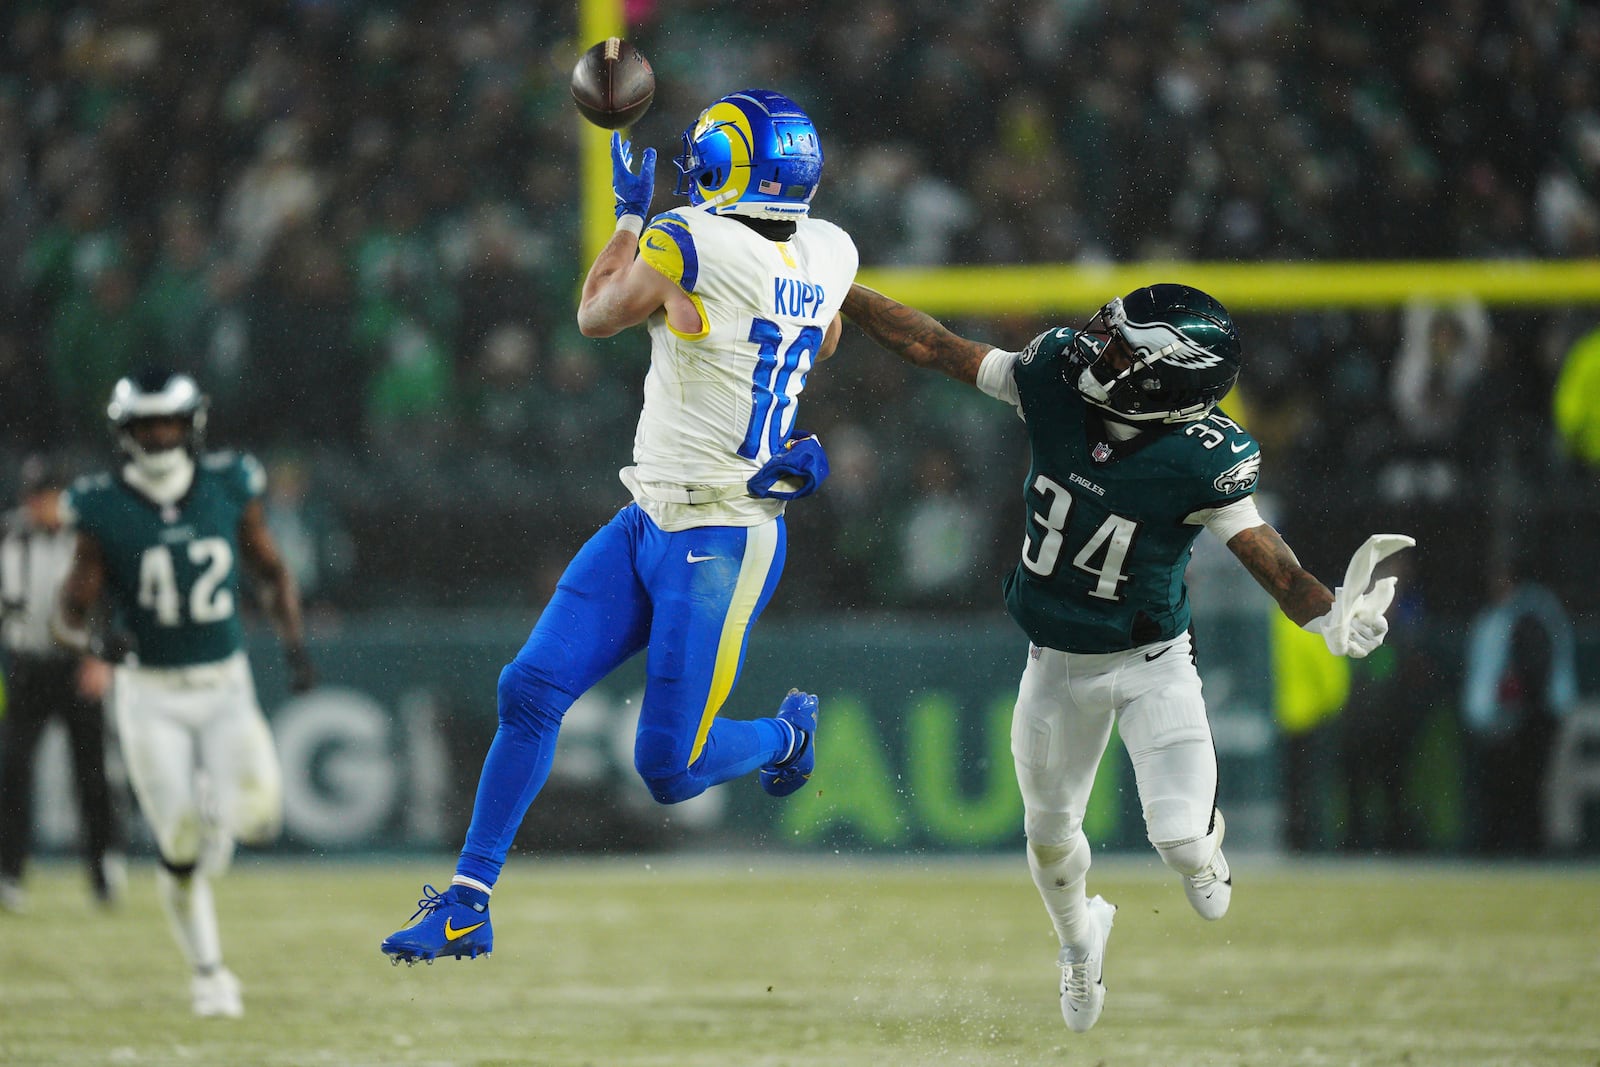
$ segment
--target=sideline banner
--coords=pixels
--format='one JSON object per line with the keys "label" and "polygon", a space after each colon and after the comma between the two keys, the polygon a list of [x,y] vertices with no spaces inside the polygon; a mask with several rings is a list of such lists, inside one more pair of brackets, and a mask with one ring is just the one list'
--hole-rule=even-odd
{"label": "sideline banner", "polygon": [[[886,616],[863,619],[772,617],[757,627],[744,669],[724,714],[744,719],[771,713],[792,686],[819,693],[822,711],[818,772],[806,789],[782,801],[764,795],[753,778],[723,785],[685,804],[665,808],[653,802],[632,768],[633,733],[643,676],[641,659],[630,662],[577,703],[564,722],[554,771],[517,838],[517,850],[597,853],[682,848],[754,848],[883,854],[1020,850],[1022,808],[1009,756],[1009,714],[1029,646],[1004,616],[910,622]],[[252,658],[262,702],[274,730],[284,771],[286,829],[275,850],[285,854],[455,851],[464,835],[483,757],[496,729],[497,674],[525,639],[530,620],[454,616],[355,620],[310,644],[323,684],[311,693],[291,698],[275,640],[266,632],[251,634]],[[1264,619],[1212,618],[1197,626],[1200,662],[1221,764],[1222,802],[1228,811],[1230,841],[1269,847],[1276,841],[1277,785]],[[1146,848],[1128,757],[1114,737],[1098,778],[1087,829],[1098,848]],[[62,737],[41,752],[38,842],[46,850],[74,847],[76,828]],[[149,835],[125,795],[129,835],[135,853],[150,853]]]}
{"label": "sideline banner", "polygon": [[[774,618],[757,627],[744,669],[724,714],[744,719],[771,713],[792,686],[822,695],[818,774],[807,788],[781,802],[763,794],[753,778],[721,786],[684,805],[655,805],[632,769],[633,731],[643,678],[641,661],[630,662],[581,700],[567,715],[552,777],[518,834],[518,850],[594,852],[685,847],[765,847],[876,853],[1009,850],[1022,847],[1021,807],[1009,756],[1010,711],[1028,645],[1006,618],[931,622]],[[435,626],[355,627],[313,645],[324,687],[290,700],[269,647],[256,655],[261,690],[284,762],[287,813],[283,848],[291,850],[454,850],[465,832],[482,759],[495,730],[497,673],[525,638],[524,624],[461,623]],[[1275,833],[1277,790],[1264,622],[1253,618],[1209,620],[1201,638],[1201,658],[1233,840]],[[1102,765],[1087,829],[1105,847],[1144,847],[1144,834],[1126,754],[1114,740]]]}

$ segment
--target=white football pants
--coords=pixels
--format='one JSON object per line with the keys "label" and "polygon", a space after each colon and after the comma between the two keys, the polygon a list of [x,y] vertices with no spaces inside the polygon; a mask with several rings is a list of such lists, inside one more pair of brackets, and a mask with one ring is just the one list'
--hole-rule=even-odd
{"label": "white football pants", "polygon": [[275,839],[282,826],[281,770],[270,731],[259,705],[247,657],[241,652],[217,663],[185,668],[162,669],[123,665],[116,670],[112,701],[130,781],[141,809],[156,838],[161,857],[173,867],[199,864],[202,873],[217,874],[227,867],[235,840],[257,845]]}
{"label": "white football pants", "polygon": [[[1011,745],[1025,812],[1025,828],[1030,847],[1050,851],[1075,850],[1094,780],[1114,722],[1132,761],[1148,837],[1166,855],[1175,846],[1202,840],[1209,833],[1217,786],[1216,756],[1188,634],[1118,654],[1074,654],[1032,646],[1014,710]],[[1086,872],[1088,860],[1085,854],[1078,860]]]}

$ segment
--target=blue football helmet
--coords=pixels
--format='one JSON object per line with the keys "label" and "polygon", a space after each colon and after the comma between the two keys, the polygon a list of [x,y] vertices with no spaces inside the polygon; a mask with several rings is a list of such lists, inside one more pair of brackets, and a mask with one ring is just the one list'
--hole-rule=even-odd
{"label": "blue football helmet", "polygon": [[820,180],[823,158],[817,131],[808,116],[789,98],[772,90],[748,89],[726,96],[706,109],[683,135],[683,153],[674,159],[681,174],[675,192],[714,213],[780,220],[805,217]]}

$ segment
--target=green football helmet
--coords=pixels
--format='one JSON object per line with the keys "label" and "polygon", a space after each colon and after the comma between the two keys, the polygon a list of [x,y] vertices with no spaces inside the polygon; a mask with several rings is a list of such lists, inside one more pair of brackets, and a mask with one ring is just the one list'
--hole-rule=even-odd
{"label": "green football helmet", "polygon": [[[121,449],[136,466],[152,477],[163,476],[180,465],[185,455],[196,456],[202,448],[209,401],[191,376],[158,368],[149,368],[116,381],[106,412],[114,436]],[[142,447],[133,432],[133,426],[141,420],[175,417],[184,423],[183,445],[153,453]]]}
{"label": "green football helmet", "polygon": [[1241,344],[1238,330],[1224,307],[1208,294],[1182,284],[1165,283],[1144,287],[1106,304],[1089,322],[1076,349],[1079,368],[1076,387],[1083,397],[1118,421],[1135,424],[1181,424],[1203,419],[1234,386],[1241,368]]}

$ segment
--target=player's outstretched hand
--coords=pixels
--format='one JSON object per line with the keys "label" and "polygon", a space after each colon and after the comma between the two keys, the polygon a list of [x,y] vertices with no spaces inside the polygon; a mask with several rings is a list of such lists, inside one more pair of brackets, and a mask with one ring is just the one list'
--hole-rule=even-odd
{"label": "player's outstretched hand", "polygon": [[634,215],[646,220],[653,195],[657,154],[655,148],[646,148],[641,155],[639,171],[635,174],[632,169],[632,151],[631,142],[623,140],[620,133],[612,132],[611,149],[616,216]]}
{"label": "player's outstretched hand", "polygon": [[1353,658],[1363,658],[1382,644],[1389,629],[1389,624],[1384,614],[1393,599],[1397,578],[1390,576],[1376,583],[1371,591],[1357,598],[1350,612],[1348,630],[1346,637],[1347,655]]}
{"label": "player's outstretched hand", "polygon": [[1356,551],[1346,569],[1344,583],[1335,590],[1334,601],[1327,613],[1304,624],[1302,628],[1322,635],[1329,649],[1334,655],[1363,658],[1382,644],[1389,627],[1385,613],[1395,597],[1397,578],[1390,576],[1373,583],[1370,591],[1366,588],[1377,565],[1394,553],[1415,545],[1414,539],[1406,535],[1374,534]]}
{"label": "player's outstretched hand", "polygon": [[1397,577],[1391,576],[1375,582],[1371,591],[1351,593],[1349,585],[1336,588],[1334,602],[1327,613],[1306,623],[1303,628],[1322,635],[1329,650],[1333,655],[1363,658],[1382,644],[1390,627],[1385,612],[1394,599]]}

